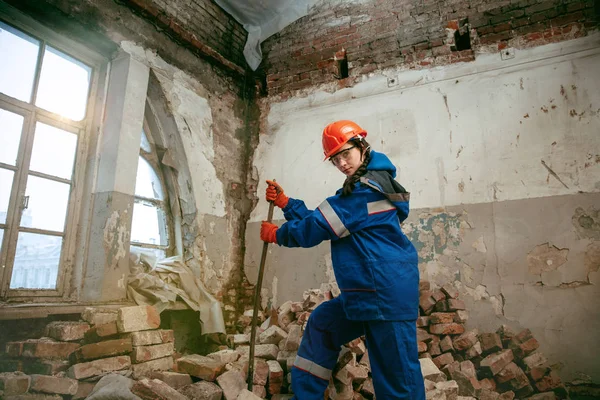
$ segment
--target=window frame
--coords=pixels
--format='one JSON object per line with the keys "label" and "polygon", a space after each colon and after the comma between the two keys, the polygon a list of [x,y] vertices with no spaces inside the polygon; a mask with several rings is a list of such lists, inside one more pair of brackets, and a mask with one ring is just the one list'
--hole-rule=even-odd
{"label": "window frame", "polygon": [[[154,171],[159,180],[163,195],[163,200],[161,200],[139,196],[134,193],[134,197],[133,204],[146,202],[156,207],[161,209],[164,215],[165,230],[167,234],[167,245],[153,244],[130,241],[130,248],[133,247],[142,249],[163,250],[166,258],[175,255],[177,251],[176,246],[174,219],[171,212],[170,202],[171,194],[165,178],[166,174],[164,166],[160,161],[159,148],[156,144],[156,140],[150,128],[146,116],[143,124],[143,132],[150,146],[150,152],[146,152],[142,147],[140,141],[140,148],[139,157],[143,158],[150,166]],[[132,219],[132,226],[131,231],[133,231],[133,216]]]}
{"label": "window frame", "polygon": [[[88,148],[92,130],[96,122],[95,112],[99,93],[107,76],[109,60],[79,43],[57,33],[5,3],[0,2],[0,21],[40,41],[37,60],[34,84],[29,102],[24,102],[0,92],[0,108],[24,116],[16,166],[0,165],[14,172],[6,222],[2,227],[4,233],[0,249],[0,262],[2,266],[0,273],[0,299],[33,299],[37,301],[56,301],[58,297],[66,298],[74,271],[75,259],[77,228],[81,212],[86,170]],[[91,69],[85,116],[81,121],[75,121],[35,106],[35,102],[45,48],[48,45],[85,64]],[[57,280],[55,289],[34,289],[10,288],[19,232],[43,233],[62,238]],[[28,175],[41,177],[56,182],[66,183],[70,185],[64,229],[62,233],[45,230],[21,227],[20,223]],[[74,164],[70,180],[30,171],[30,166],[36,121],[77,134]]]}

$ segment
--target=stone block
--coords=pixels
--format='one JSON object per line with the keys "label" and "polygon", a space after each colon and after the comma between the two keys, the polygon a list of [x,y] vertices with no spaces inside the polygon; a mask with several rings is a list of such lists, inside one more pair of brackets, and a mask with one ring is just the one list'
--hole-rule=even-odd
{"label": "stone block", "polygon": [[149,306],[133,306],[131,307],[123,307],[118,310],[117,325],[119,332],[125,333],[128,332],[141,331],[160,328],[160,316],[156,308]]}
{"label": "stone block", "polygon": [[190,399],[199,400],[221,400],[223,396],[223,390],[219,386],[214,383],[206,381],[199,381],[199,382],[189,385],[183,387],[179,389],[180,393],[186,396]]}
{"label": "stone block", "polygon": [[207,357],[211,358],[216,361],[224,364],[233,363],[239,359],[240,355],[237,351],[229,349],[224,349],[226,350],[221,350],[207,355]]}
{"label": "stone block", "polygon": [[465,329],[463,325],[454,323],[447,324],[430,324],[429,330],[431,334],[442,335],[459,335],[465,332]]}
{"label": "stone block", "polygon": [[460,371],[462,372],[469,377],[473,377],[475,378],[477,377],[477,373],[476,369],[474,365],[471,361],[468,360],[460,362]]}
{"label": "stone block", "polygon": [[29,375],[37,374],[42,375],[55,375],[68,369],[70,365],[69,361],[65,360],[56,360],[34,359],[24,359],[22,365],[22,372],[23,372]]}
{"label": "stone block", "polygon": [[96,385],[96,382],[92,382],[78,381],[77,391],[73,396],[71,400],[82,400],[88,398]]}
{"label": "stone block", "polygon": [[222,374],[215,379],[223,391],[223,395],[226,400],[236,400],[242,389],[246,388],[246,384],[245,379],[243,375],[240,371],[233,369]]}
{"label": "stone block", "polygon": [[423,314],[428,315],[430,314],[436,304],[436,302],[432,296],[432,292],[430,291],[423,291],[420,293],[419,302],[419,306]]}
{"label": "stone block", "polygon": [[83,363],[72,365],[67,372],[67,375],[71,378],[79,380],[102,375],[112,372],[130,368],[131,366],[131,360],[129,356],[118,356],[110,358],[101,359]]}
{"label": "stone block", "polygon": [[[255,347],[255,355],[254,353],[255,358],[262,358],[266,360],[272,360],[276,359],[279,352],[280,351],[277,345],[271,344],[257,344]],[[237,349],[241,356],[247,358],[249,355],[249,346],[241,346]]]}
{"label": "stone block", "polygon": [[[362,395],[366,398],[369,399],[374,399],[375,393],[373,382],[371,377],[369,377],[361,384],[358,391]],[[435,367],[434,363],[432,365]]]}
{"label": "stone block", "polygon": [[499,335],[496,333],[481,333],[479,336],[479,341],[481,344],[482,354],[486,355],[492,353],[502,350],[502,342]]}
{"label": "stone block", "polygon": [[130,353],[133,349],[131,339],[127,338],[128,339],[116,339],[93,343],[82,346],[70,355],[70,360],[73,365],[81,362],[102,358],[107,358]]}
{"label": "stone block", "polygon": [[474,329],[469,331],[462,334],[453,340],[453,346],[455,350],[459,351],[463,351],[468,349],[472,347],[478,340],[478,335],[479,333],[477,329]]}
{"label": "stone block", "polygon": [[459,390],[458,394],[461,396],[470,396],[475,397],[477,392],[480,388],[479,383],[475,377],[468,376],[461,371],[457,370],[453,370],[451,373],[451,378],[458,384]]}
{"label": "stone block", "polygon": [[165,383],[157,379],[150,380],[145,378],[136,382],[135,382],[131,388],[131,392],[144,400],[188,400],[188,398]]}
{"label": "stone block", "polygon": [[300,325],[292,324],[288,326],[289,330],[287,334],[283,348],[283,350],[288,351],[297,351],[299,347],[302,337],[302,328]]}
{"label": "stone block", "polygon": [[264,332],[260,333],[259,338],[259,344],[278,344],[281,340],[286,339],[288,335],[287,332],[282,329],[276,325],[274,325],[267,328]]}
{"label": "stone block", "polygon": [[253,384],[255,385],[264,386],[267,384],[267,380],[269,372],[269,367],[266,360],[261,359],[254,359]]}
{"label": "stone block", "polygon": [[419,360],[423,377],[437,383],[438,382],[445,381],[446,377],[444,373],[442,373],[432,360],[428,358],[421,358]]}
{"label": "stone block", "polygon": [[246,334],[234,334],[233,337],[233,341],[234,345],[236,345],[249,344],[250,340],[250,335]]}
{"label": "stone block", "polygon": [[445,396],[447,400],[457,400],[459,387],[458,386],[457,382],[450,380],[452,381],[447,381],[439,382],[435,384],[435,388],[444,392]]}
{"label": "stone block", "polygon": [[433,358],[433,363],[439,368],[451,363],[454,362],[454,358],[452,354],[450,353],[445,353],[437,357]]}
{"label": "stone block", "polygon": [[461,310],[465,310],[466,307],[465,304],[462,300],[449,298],[443,301],[437,302],[434,308],[435,312],[449,312]]}
{"label": "stone block", "polygon": [[262,399],[252,392],[247,390],[245,387],[240,393],[237,398],[237,400],[262,400]]}
{"label": "stone block", "polygon": [[115,321],[104,324],[97,325],[85,332],[84,337],[84,343],[95,343],[100,341],[109,339],[114,338],[118,335],[118,330],[117,325]]}
{"label": "stone block", "polygon": [[136,364],[170,356],[174,353],[174,343],[165,343],[163,344],[152,345],[146,346],[137,346],[133,348],[131,355],[132,363]]}
{"label": "stone block", "polygon": [[[216,361],[211,358],[194,354],[179,358],[176,362],[178,372],[182,372],[208,381],[214,381],[224,370],[225,364]],[[266,345],[270,347],[275,345]]]}
{"label": "stone block", "polygon": [[444,324],[453,323],[455,319],[456,314],[452,313],[434,312],[429,315],[429,323],[432,324]]}
{"label": "stone block", "polygon": [[137,379],[150,376],[153,372],[158,371],[164,371],[169,370],[173,368],[174,362],[173,357],[170,356],[166,357],[132,365],[133,377]]}
{"label": "stone block", "polygon": [[504,350],[500,352],[491,354],[482,360],[480,364],[480,370],[483,377],[487,377],[494,376],[510,363],[514,358],[512,350]]}
{"label": "stone block", "polygon": [[20,372],[7,372],[5,373],[0,373],[0,391],[3,391],[4,395],[7,396],[17,395],[27,393],[30,387],[31,379],[29,376],[24,374]]}
{"label": "stone block", "polygon": [[6,396],[2,397],[2,400],[63,400],[63,396],[56,394],[52,394],[32,393],[28,393],[26,394],[22,394],[10,396]]}
{"label": "stone block", "polygon": [[482,351],[480,342],[476,342],[474,345],[465,351],[465,358],[469,360],[479,356],[482,354]]}
{"label": "stone block", "polygon": [[50,394],[73,395],[77,393],[78,385],[78,381],[74,379],[42,375],[31,375],[31,383],[30,390],[37,392],[49,393]]}
{"label": "stone block", "polygon": [[524,371],[527,372],[531,371],[533,368],[542,366],[543,365],[547,362],[547,359],[543,354],[539,353],[534,353],[522,359],[522,364],[524,368]]}
{"label": "stone block", "polygon": [[90,328],[89,324],[85,322],[65,321],[55,321],[48,324],[46,328],[47,332],[47,336],[59,341],[75,341],[83,339],[84,335]]}
{"label": "stone block", "polygon": [[450,336],[446,336],[442,339],[441,339],[439,344],[440,346],[440,350],[443,352],[454,351],[453,343],[452,341],[452,337]]}
{"label": "stone block", "polygon": [[417,318],[417,323],[416,321],[417,328],[426,328],[430,323],[430,317],[428,316],[421,316]]}
{"label": "stone block", "polygon": [[174,372],[168,371],[152,371],[148,376],[152,379],[158,379],[164,382],[174,389],[178,389],[193,383],[193,382],[190,376],[191,375]]}
{"label": "stone block", "polygon": [[79,343],[63,342],[59,342],[49,338],[42,338],[38,339],[34,339],[23,342],[22,353],[23,357],[54,359],[61,359],[65,360],[69,358],[69,355],[80,347]]}
{"label": "stone block", "polygon": [[84,321],[88,322],[91,326],[97,325],[101,325],[117,321],[118,311],[114,309],[88,308],[86,308],[81,316]]}
{"label": "stone block", "polygon": [[254,393],[254,394],[262,399],[266,399],[267,397],[267,392],[265,387],[264,386],[254,385],[252,387],[252,393]]}
{"label": "stone block", "polygon": [[446,395],[444,391],[438,389],[434,389],[426,393],[426,400],[446,400]]}
{"label": "stone block", "polygon": [[469,315],[467,311],[465,310],[457,310],[455,313],[455,320],[454,322],[462,324],[464,324],[468,321],[469,317]]}
{"label": "stone block", "polygon": [[459,293],[457,289],[453,286],[449,284],[444,284],[441,289],[444,294],[445,294],[447,298],[457,299],[459,297]]}

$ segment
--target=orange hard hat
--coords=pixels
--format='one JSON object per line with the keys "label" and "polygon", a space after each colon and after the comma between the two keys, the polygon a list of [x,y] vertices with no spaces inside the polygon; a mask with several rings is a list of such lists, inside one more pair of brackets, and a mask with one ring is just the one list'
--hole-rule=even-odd
{"label": "orange hard hat", "polygon": [[325,160],[334,154],[350,140],[358,137],[363,138],[367,136],[367,132],[354,122],[349,120],[340,120],[327,125],[323,131],[322,140],[323,149],[325,157]]}

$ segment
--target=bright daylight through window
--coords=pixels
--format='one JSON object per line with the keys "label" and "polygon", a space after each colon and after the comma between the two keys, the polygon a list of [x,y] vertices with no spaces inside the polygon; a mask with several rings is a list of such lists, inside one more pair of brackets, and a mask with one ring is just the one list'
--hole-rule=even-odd
{"label": "bright daylight through window", "polygon": [[132,250],[151,252],[159,259],[166,258],[169,247],[169,223],[168,213],[165,206],[166,196],[158,163],[158,158],[154,146],[147,135],[143,130],[142,136],[136,181],[131,238]]}
{"label": "bright daylight through window", "polygon": [[77,171],[77,149],[84,133],[93,68],[59,49],[60,45],[48,42],[0,20],[0,123],[0,257],[2,265],[0,276],[2,297],[13,291],[40,289],[58,291],[64,270],[65,249],[72,227],[69,222],[73,206],[73,179]]}

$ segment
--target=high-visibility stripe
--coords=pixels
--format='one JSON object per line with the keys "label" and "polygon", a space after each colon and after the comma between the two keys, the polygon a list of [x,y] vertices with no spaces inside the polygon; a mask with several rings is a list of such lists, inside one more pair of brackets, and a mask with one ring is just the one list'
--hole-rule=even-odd
{"label": "high-visibility stripe", "polygon": [[382,200],[378,201],[372,202],[367,203],[367,208],[369,216],[370,215],[384,212],[396,210],[396,207],[388,200]]}
{"label": "high-visibility stripe", "polygon": [[340,238],[347,237],[350,233],[334,210],[326,199],[318,208],[336,235]]}
{"label": "high-visibility stripe", "polygon": [[327,369],[309,360],[304,358],[297,355],[293,365],[298,368],[311,374],[317,377],[325,380],[329,380],[332,374],[332,370]]}

